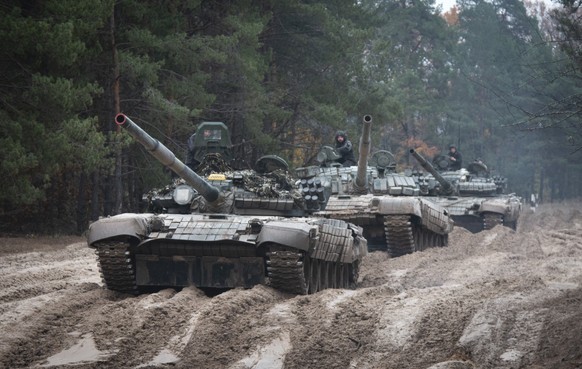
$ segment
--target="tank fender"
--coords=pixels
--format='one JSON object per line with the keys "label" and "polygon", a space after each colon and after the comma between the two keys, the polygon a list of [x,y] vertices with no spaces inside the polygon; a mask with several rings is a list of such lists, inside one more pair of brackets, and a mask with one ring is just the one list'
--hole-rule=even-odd
{"label": "tank fender", "polygon": [[486,200],[481,203],[480,212],[489,212],[501,214],[505,214],[510,211],[510,207],[508,202],[503,199],[489,199],[491,200]]}
{"label": "tank fender", "polygon": [[393,215],[408,214],[417,216],[422,218],[422,212],[421,205],[420,201],[416,198],[402,197],[373,197],[370,203],[370,208],[377,208],[380,213],[384,215]]}
{"label": "tank fender", "polygon": [[143,214],[125,213],[97,220],[90,225],[87,234],[87,241],[89,246],[91,246],[96,242],[111,238],[123,236],[132,237],[136,238],[140,240],[147,234],[149,233],[152,223],[156,217],[154,214]]}
{"label": "tank fender", "polygon": [[395,215],[408,214],[417,217],[420,221],[422,226],[439,234],[447,234],[452,231],[454,224],[449,215],[449,210],[428,200],[416,198],[396,197],[373,198],[371,204],[377,203],[379,213],[385,215]]}
{"label": "tank fender", "polygon": [[496,213],[503,214],[505,218],[509,221],[517,219],[519,215],[521,209],[521,205],[517,197],[510,198],[499,198],[487,200],[482,202],[480,210],[483,212],[491,212]]}
{"label": "tank fender", "polygon": [[299,249],[303,251],[309,251],[310,247],[315,242],[318,232],[318,226],[300,222],[295,222],[288,219],[284,221],[274,221],[266,222],[262,227],[257,239],[258,244],[260,245],[264,243],[277,243],[282,245]]}

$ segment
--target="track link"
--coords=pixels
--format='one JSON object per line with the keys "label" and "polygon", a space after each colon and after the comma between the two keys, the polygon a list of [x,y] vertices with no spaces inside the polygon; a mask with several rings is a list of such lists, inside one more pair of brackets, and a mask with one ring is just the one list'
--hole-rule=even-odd
{"label": "track link", "polygon": [[414,234],[410,215],[390,215],[388,216],[384,216],[384,227],[388,254],[392,257],[396,257],[411,253],[416,251]]}
{"label": "track link", "polygon": [[[270,285],[279,290],[295,294],[311,294],[329,288],[355,288],[359,270],[359,264],[357,260],[352,263],[343,263],[339,260],[323,260],[318,257],[330,257],[328,253],[321,253],[317,258],[311,256],[307,253],[296,249],[280,245],[272,245],[267,253],[267,271]],[[346,232],[346,223],[340,220],[322,219],[320,223],[320,239],[336,251],[338,256],[342,253],[341,248],[346,247],[345,242],[339,235]]]}
{"label": "track link", "polygon": [[347,289],[356,287],[359,269],[359,264],[357,261],[352,264],[326,261],[318,259],[311,258],[304,253],[299,253],[295,250],[291,250],[282,246],[273,246],[267,254],[267,268],[269,280],[269,285],[274,288],[288,293],[305,295],[315,293],[328,288],[343,288]]}
{"label": "track link", "polygon": [[113,290],[124,293],[135,294],[139,293],[136,283],[134,263],[129,250],[130,246],[128,242],[117,240],[98,242],[94,245],[96,249],[95,252],[98,257],[100,271],[103,282],[107,289]]}
{"label": "track link", "polygon": [[422,251],[432,247],[443,247],[448,245],[448,235],[440,235],[428,229],[422,227],[413,223],[409,215],[393,215],[384,217],[384,222],[387,250],[391,257],[397,257],[417,251]]}
{"label": "track link", "polygon": [[282,246],[274,246],[267,254],[267,268],[270,286],[279,290],[295,294],[307,294],[309,291],[309,282],[306,271],[309,269],[309,265],[304,265],[304,259],[309,264],[309,258],[305,253],[288,249]]}

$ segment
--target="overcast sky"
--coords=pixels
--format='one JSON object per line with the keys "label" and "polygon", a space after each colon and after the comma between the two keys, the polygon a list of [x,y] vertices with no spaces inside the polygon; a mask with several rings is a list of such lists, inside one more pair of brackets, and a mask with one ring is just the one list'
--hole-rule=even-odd
{"label": "overcast sky", "polygon": [[455,0],[436,0],[436,4],[438,5],[442,5],[443,12],[445,12],[449,10],[456,2]]}
{"label": "overcast sky", "polygon": [[[456,4],[456,0],[436,0],[436,4],[438,5],[442,5],[443,13],[449,10],[452,6]],[[552,0],[544,0],[547,6],[552,7],[556,6],[555,5]]]}

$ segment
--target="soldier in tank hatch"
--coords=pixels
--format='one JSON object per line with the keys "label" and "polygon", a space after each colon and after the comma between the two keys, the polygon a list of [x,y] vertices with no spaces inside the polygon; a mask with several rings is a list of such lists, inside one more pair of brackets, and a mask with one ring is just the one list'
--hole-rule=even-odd
{"label": "soldier in tank hatch", "polygon": [[195,159],[195,147],[196,147],[195,143],[196,133],[193,133],[189,138],[187,142],[188,152],[187,150],[187,155],[185,163],[190,169],[195,170],[200,163],[199,161]]}
{"label": "soldier in tank hatch", "polygon": [[459,152],[454,144],[450,144],[449,147],[448,157],[450,162],[449,167],[452,170],[457,170],[461,169],[462,165],[462,156],[460,152]]}
{"label": "soldier in tank hatch", "polygon": [[356,165],[356,162],[353,150],[353,146],[350,140],[349,140],[345,131],[338,131],[335,136],[336,151],[342,156],[337,161],[345,167]]}

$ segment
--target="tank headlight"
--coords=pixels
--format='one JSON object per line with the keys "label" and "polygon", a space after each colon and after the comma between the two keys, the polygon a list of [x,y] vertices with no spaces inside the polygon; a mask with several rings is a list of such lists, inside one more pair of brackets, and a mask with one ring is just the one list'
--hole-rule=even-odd
{"label": "tank headlight", "polygon": [[193,189],[189,186],[185,185],[181,185],[177,187],[176,187],[173,192],[173,200],[179,205],[185,205],[190,203],[194,197],[195,194]]}

